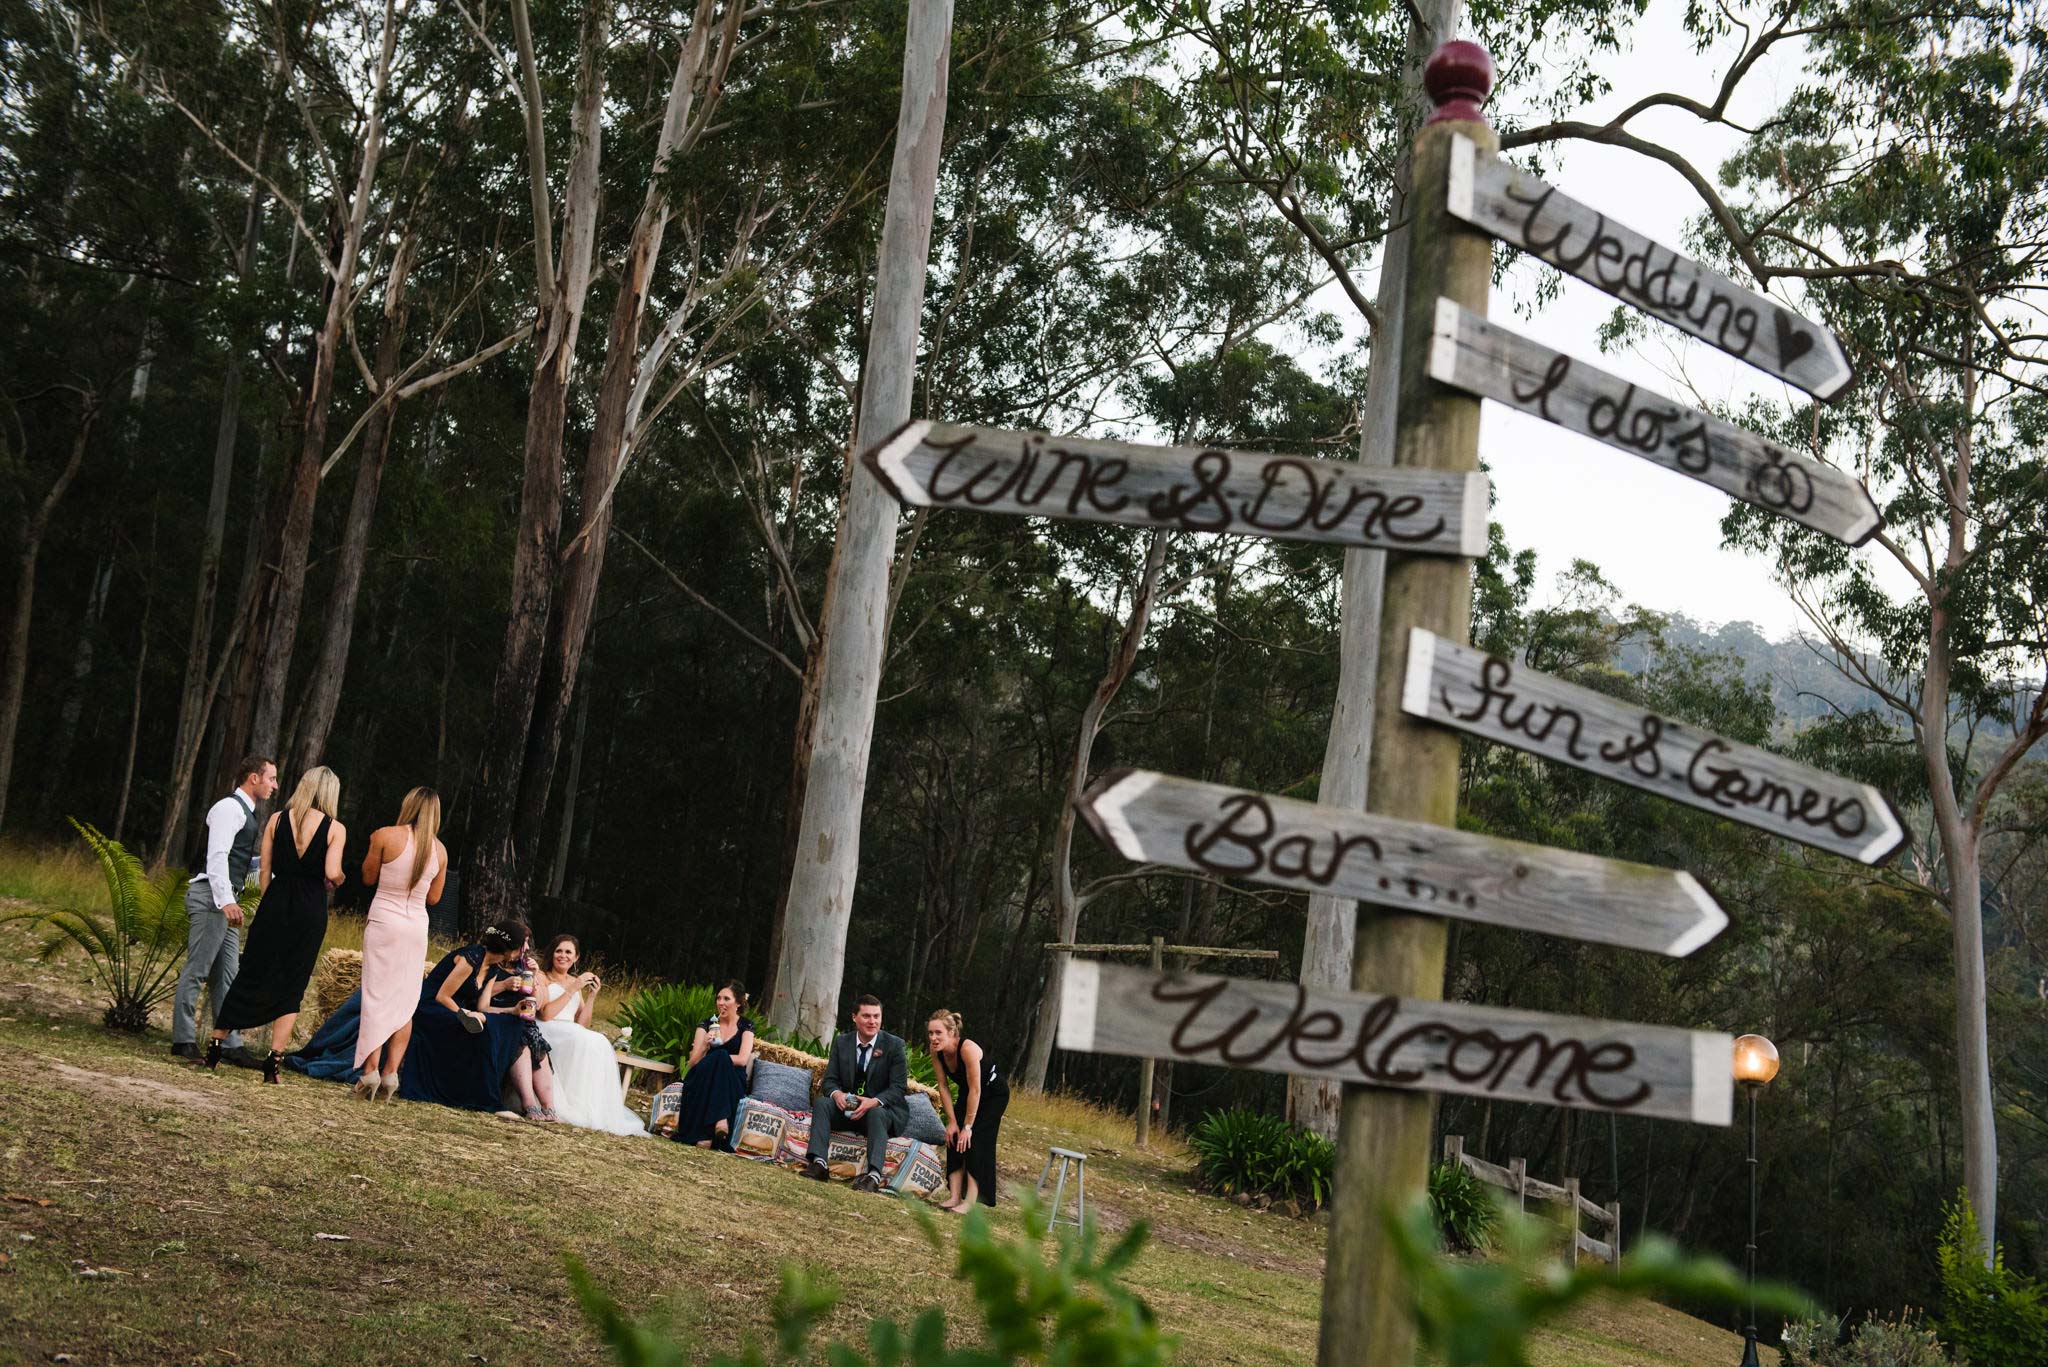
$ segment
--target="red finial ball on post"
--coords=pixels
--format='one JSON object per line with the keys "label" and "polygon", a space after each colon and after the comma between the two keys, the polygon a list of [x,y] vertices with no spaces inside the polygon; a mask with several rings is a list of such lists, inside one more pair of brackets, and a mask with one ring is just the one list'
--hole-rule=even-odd
{"label": "red finial ball on post", "polygon": [[1428,60],[1423,73],[1423,84],[1435,110],[1426,122],[1460,121],[1485,122],[1481,106],[1492,92],[1495,76],[1495,65],[1487,50],[1479,43],[1468,40],[1451,40],[1440,45]]}

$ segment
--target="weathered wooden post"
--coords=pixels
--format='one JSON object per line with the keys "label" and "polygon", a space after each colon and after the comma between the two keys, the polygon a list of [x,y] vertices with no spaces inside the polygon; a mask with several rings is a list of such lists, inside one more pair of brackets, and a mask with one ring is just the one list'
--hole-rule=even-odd
{"label": "weathered wooden post", "polygon": [[1526,1194],[1527,1190],[1526,1159],[1519,1157],[1510,1159],[1509,1167],[1512,1188],[1517,1198],[1517,1208],[1519,1213],[1526,1214]]}
{"label": "weathered wooden post", "polygon": [[[1141,1063],[1135,1139],[1137,1147],[1142,1148],[1149,1146],[1151,1122],[1151,1110],[1155,1073],[1155,1060],[1148,1056]],[[1154,934],[1151,938],[1150,966],[1155,974],[1162,973],[1164,968],[1163,950],[1164,936]]]}
{"label": "weathered wooden post", "polygon": [[[1483,317],[1488,306],[1491,241],[1450,216],[1446,207],[1452,138],[1462,136],[1490,154],[1499,146],[1479,107],[1491,92],[1494,65],[1484,48],[1467,40],[1442,44],[1425,67],[1424,84],[1435,111],[1415,139],[1395,458],[1396,468],[1466,473],[1478,469],[1479,400],[1431,380],[1428,364],[1439,298],[1447,298]],[[1385,1206],[1406,1201],[1426,1186],[1434,1099],[1426,1092],[1347,1086],[1342,1105],[1318,1351],[1320,1367],[1404,1367],[1413,1360],[1414,1326],[1381,1215]],[[1402,711],[1403,672],[1393,651],[1380,656],[1368,792],[1371,812],[1454,827],[1459,745],[1455,733],[1417,723]],[[1447,931],[1440,917],[1374,908],[1361,914],[1353,971],[1353,989],[1427,1000],[1442,997]],[[1463,644],[1469,635],[1471,561],[1397,553],[1388,556],[1380,641],[1403,643],[1417,626]]]}
{"label": "weathered wooden post", "polygon": [[1610,1265],[1618,1266],[1622,1256],[1621,1243],[1621,1222],[1619,1201],[1615,1200],[1607,1203],[1604,1208],[1604,1215],[1608,1230],[1609,1256]]}
{"label": "weathered wooden post", "polygon": [[1569,1267],[1576,1269],[1579,1263],[1579,1243],[1581,1187],[1579,1178],[1574,1176],[1564,1179],[1564,1204],[1566,1208],[1565,1228],[1566,1234],[1566,1260]]}

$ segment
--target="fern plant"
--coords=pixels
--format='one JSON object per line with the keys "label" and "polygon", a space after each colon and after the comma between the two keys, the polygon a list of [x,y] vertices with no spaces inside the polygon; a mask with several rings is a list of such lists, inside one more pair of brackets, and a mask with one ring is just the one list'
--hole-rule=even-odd
{"label": "fern plant", "polygon": [[39,948],[39,958],[47,962],[69,946],[82,950],[108,1001],[102,1020],[108,1027],[138,1035],[146,1029],[151,1011],[171,998],[187,937],[188,919],[183,900],[184,871],[167,869],[152,879],[134,855],[89,824],[69,819],[97,860],[109,889],[109,910],[105,913],[82,908],[39,909],[0,916],[0,924],[30,922],[49,932]]}
{"label": "fern plant", "polygon": [[1438,1163],[1431,1167],[1427,1199],[1446,1245],[1459,1252],[1481,1252],[1490,1246],[1500,1207],[1490,1187],[1460,1164]]}
{"label": "fern plant", "polygon": [[717,989],[708,985],[682,984],[661,984],[638,991],[613,1015],[614,1025],[630,1027],[634,1053],[675,1065],[680,1073],[685,1070],[696,1028],[713,1014]]}
{"label": "fern plant", "polygon": [[1334,1166],[1334,1145],[1320,1136],[1291,1126],[1278,1117],[1241,1109],[1211,1112],[1195,1127],[1190,1139],[1202,1177],[1211,1188],[1226,1194],[1263,1195],[1277,1200],[1296,1199],[1313,1208],[1328,1200]]}

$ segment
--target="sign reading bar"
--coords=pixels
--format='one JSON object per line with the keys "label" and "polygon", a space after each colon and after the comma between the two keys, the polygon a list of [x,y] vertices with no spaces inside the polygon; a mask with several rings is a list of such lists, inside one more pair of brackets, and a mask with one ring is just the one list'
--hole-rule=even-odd
{"label": "sign reading bar", "polygon": [[1401,705],[1407,714],[1496,741],[1868,864],[1881,863],[1904,843],[1903,824],[1881,792],[1746,744],[1737,743],[1419,629],[1411,629]]}
{"label": "sign reading bar", "polygon": [[1721,274],[1617,223],[1495,156],[1481,156],[1471,139],[1455,138],[1449,161],[1448,210],[1453,215],[1642,311],[1829,402],[1839,396],[1853,380],[1854,370],[1835,334]]}
{"label": "sign reading bar", "polygon": [[1391,907],[1684,957],[1722,931],[1728,918],[1691,874],[1261,794],[1147,771],[1117,770],[1104,775],[1080,800],[1080,812],[1100,839],[1131,859]]}
{"label": "sign reading bar", "polygon": [[1487,548],[1488,483],[1484,475],[1367,466],[1350,461],[1052,436],[1041,433],[919,421],[908,424],[862,456],[863,464],[905,504],[1063,518],[1130,526],[1224,533],[1469,557],[1482,556]]}
{"label": "sign reading bar", "polygon": [[1726,1126],[1733,1106],[1732,1039],[1729,1035],[1420,999],[1307,989],[1297,984],[1158,972],[1075,959],[1064,973],[1058,1041],[1061,1048],[1328,1078],[1339,1081],[1625,1113]]}
{"label": "sign reading bar", "polygon": [[1439,299],[1428,369],[1432,377],[1456,388],[1491,399],[1691,477],[1742,500],[1804,524],[1853,546],[1869,539],[1882,525],[1882,516],[1862,483],[1849,475],[1700,410],[1684,406],[1498,326],[1448,300]]}

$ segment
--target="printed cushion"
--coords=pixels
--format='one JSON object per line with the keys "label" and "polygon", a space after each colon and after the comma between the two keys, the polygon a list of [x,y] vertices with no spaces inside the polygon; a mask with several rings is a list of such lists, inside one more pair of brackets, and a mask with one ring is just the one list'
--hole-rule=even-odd
{"label": "printed cushion", "polygon": [[650,1107],[649,1126],[650,1132],[666,1137],[672,1137],[678,1124],[684,1084],[677,1082],[663,1087],[654,1097]]}
{"label": "printed cushion", "polygon": [[783,1148],[786,1128],[795,1121],[789,1112],[750,1097],[742,1100],[737,1113],[733,1137],[734,1152],[740,1156],[757,1161],[774,1161]]}
{"label": "printed cushion", "polygon": [[[769,1141],[779,1139],[779,1148],[771,1155],[782,1167],[801,1168],[807,1160],[811,1123],[809,1115],[789,1113],[750,1097],[741,1107],[735,1149],[750,1158],[770,1158]],[[886,1188],[901,1194],[923,1199],[945,1183],[944,1150],[904,1135],[890,1139],[885,1153],[882,1177]],[[850,1181],[866,1168],[866,1137],[851,1131],[834,1131],[830,1139],[826,1159],[832,1180]]]}
{"label": "printed cushion", "polygon": [[911,1093],[908,1097],[909,1120],[905,1133],[906,1137],[926,1144],[943,1145],[945,1138],[944,1122],[932,1101],[921,1093]]}

